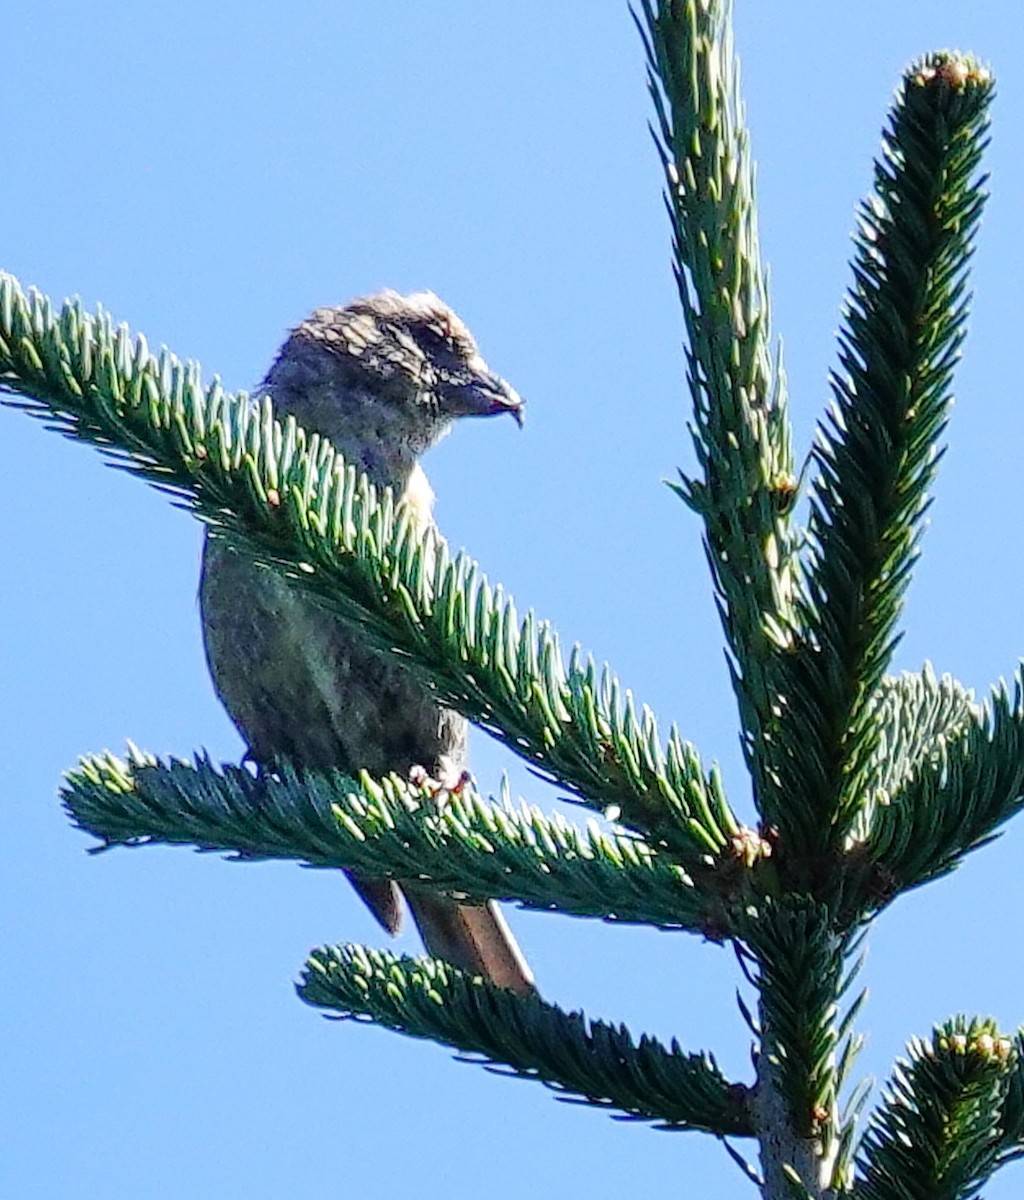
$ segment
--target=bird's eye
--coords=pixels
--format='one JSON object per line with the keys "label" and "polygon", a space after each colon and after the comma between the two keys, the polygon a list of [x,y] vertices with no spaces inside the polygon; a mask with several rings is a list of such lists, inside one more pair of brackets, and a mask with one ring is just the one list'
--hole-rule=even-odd
{"label": "bird's eye", "polygon": [[458,316],[432,296],[429,303],[424,303],[405,326],[424,354],[431,360],[435,367],[447,370],[462,370],[477,354],[474,340]]}
{"label": "bird's eye", "polygon": [[458,356],[462,356],[465,352],[464,338],[460,332],[450,320],[442,318],[436,325],[436,333],[438,341],[442,343],[445,349],[454,353]]}
{"label": "bird's eye", "polygon": [[446,320],[436,320],[425,326],[418,332],[417,339],[420,345],[427,354],[436,359],[443,360],[447,358],[453,358],[460,361],[471,356],[467,351],[464,338],[458,329]]}

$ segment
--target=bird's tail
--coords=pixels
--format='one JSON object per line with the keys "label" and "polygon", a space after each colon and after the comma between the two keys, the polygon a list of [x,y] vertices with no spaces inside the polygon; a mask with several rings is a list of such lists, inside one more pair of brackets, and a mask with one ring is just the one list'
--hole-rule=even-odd
{"label": "bird's tail", "polygon": [[495,985],[509,989],[521,995],[535,994],[536,990],[531,970],[500,910],[494,902],[483,904],[458,903],[445,896],[402,883],[402,887],[428,952],[474,975],[480,975]]}

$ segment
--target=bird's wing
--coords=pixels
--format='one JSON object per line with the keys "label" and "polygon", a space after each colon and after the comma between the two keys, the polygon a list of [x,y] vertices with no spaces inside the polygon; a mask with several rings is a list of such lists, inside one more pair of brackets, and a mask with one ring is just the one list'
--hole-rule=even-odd
{"label": "bird's wing", "polygon": [[[259,566],[218,539],[207,536],[200,589],[205,648],[216,691],[257,762],[269,766],[280,757],[307,768],[408,776],[412,767],[422,765],[435,778],[446,778],[466,764],[467,725],[462,716],[442,706],[401,660],[370,648],[356,627],[330,614],[273,570]],[[412,884],[402,884],[429,952],[462,968],[523,993],[534,990],[531,977],[520,950],[495,905],[465,905]],[[401,892],[394,882],[347,872],[356,890],[384,928],[395,934],[401,925]]]}

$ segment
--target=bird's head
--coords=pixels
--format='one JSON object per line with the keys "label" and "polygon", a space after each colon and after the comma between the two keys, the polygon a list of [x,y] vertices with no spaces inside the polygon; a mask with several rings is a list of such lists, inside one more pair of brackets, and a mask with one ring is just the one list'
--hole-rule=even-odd
{"label": "bird's head", "polygon": [[442,437],[454,419],[465,416],[490,416],[508,412],[522,425],[522,401],[513,388],[489,369],[464,322],[432,292],[402,295],[390,290],[359,299],[343,307],[317,309],[289,335],[264,384],[280,411],[291,413],[310,429],[328,436],[344,452],[357,446],[368,471],[379,446],[417,456]]}

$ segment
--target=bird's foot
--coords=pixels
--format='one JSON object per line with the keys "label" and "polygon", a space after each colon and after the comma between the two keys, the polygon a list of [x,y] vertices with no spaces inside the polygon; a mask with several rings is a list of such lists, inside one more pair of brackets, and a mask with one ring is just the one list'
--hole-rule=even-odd
{"label": "bird's foot", "polygon": [[441,771],[437,776],[431,775],[422,765],[414,765],[409,772],[409,782],[414,786],[425,790],[441,809],[451,797],[461,795],[463,791],[472,781],[472,775],[468,770],[450,769]]}

